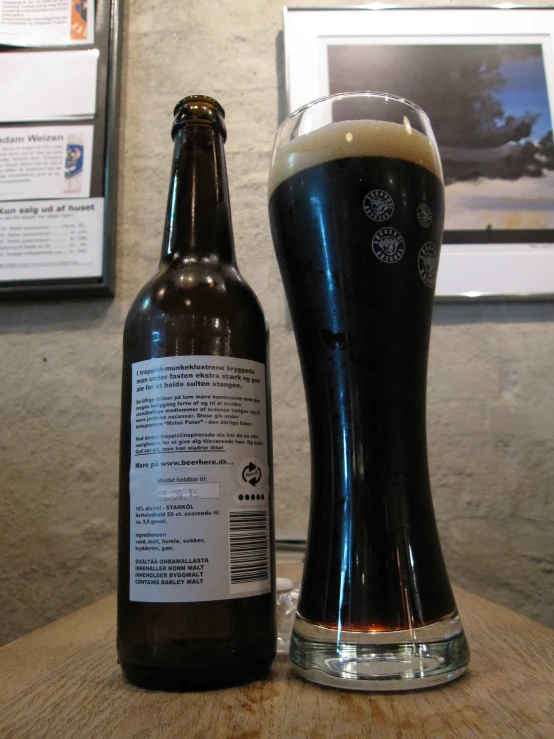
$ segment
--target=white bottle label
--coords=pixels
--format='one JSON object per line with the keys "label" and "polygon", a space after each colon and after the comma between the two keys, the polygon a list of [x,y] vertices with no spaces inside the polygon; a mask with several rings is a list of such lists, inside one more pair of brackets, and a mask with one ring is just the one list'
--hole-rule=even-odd
{"label": "white bottle label", "polygon": [[269,501],[265,368],[263,364],[249,360],[215,356],[185,356],[147,360],[132,364],[131,458],[130,473],[130,600],[145,602],[187,602],[219,600],[256,595],[271,591]]}

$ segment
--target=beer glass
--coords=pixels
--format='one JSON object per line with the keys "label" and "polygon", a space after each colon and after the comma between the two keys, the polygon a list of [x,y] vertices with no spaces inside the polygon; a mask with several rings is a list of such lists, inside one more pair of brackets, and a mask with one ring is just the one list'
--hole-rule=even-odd
{"label": "beer glass", "polygon": [[301,592],[289,653],[296,670],[307,679],[329,686],[362,690],[410,690],[446,682],[460,676],[468,663],[469,652],[444,563],[431,498],[426,445],[426,378],[434,292],[443,228],[444,192],[441,164],[429,119],[417,105],[391,95],[367,92],[335,95],[312,102],[287,117],[276,134],[269,181],[269,209],[272,234],[297,341],[307,402],[312,462],[312,481],[309,532]]}

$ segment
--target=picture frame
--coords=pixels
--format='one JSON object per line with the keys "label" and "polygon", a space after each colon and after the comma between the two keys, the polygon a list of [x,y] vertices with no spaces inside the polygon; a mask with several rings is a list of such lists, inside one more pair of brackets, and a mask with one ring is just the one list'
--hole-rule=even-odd
{"label": "picture frame", "polygon": [[[75,25],[75,8],[82,12],[85,24],[92,25],[93,32],[78,45],[78,53],[66,44],[55,46],[56,42],[27,43],[23,46],[0,46],[0,63],[4,54],[11,54],[16,63],[20,58],[39,61],[34,68],[40,68],[43,60],[58,54],[61,65],[66,57],[70,68],[76,54],[96,56],[96,79],[91,81],[94,98],[93,112],[80,116],[56,115],[15,118],[3,118],[0,122],[0,139],[27,142],[28,138],[64,138],[66,183],[51,195],[46,191],[47,185],[42,185],[42,192],[33,193],[32,188],[22,198],[0,196],[0,300],[16,300],[82,297],[113,297],[115,288],[115,247],[117,204],[116,192],[119,112],[120,0],[97,0],[89,5],[88,20],[86,14],[88,4],[71,3],[71,28]],[[7,250],[10,227],[22,230],[32,222],[21,221],[21,212],[26,219],[41,218],[34,224],[37,234],[45,234],[46,247],[34,239],[45,256],[42,261],[27,248],[33,239],[21,240],[11,252]],[[86,160],[88,146],[91,152],[83,172],[87,179],[82,191],[75,195],[75,185],[71,182],[72,166],[79,172],[79,163],[75,166],[70,156],[72,148]],[[59,210],[65,216],[70,210],[75,211],[63,221],[52,217]],[[53,230],[60,234],[56,253]]]}
{"label": "picture frame", "polygon": [[429,113],[443,162],[446,196],[445,231],[436,288],[436,300],[550,300],[554,294],[554,149],[551,124],[554,119],[554,8],[387,8],[375,2],[375,8],[284,8],[285,70],[288,114],[313,100],[340,92],[367,90],[387,92],[413,101]]}

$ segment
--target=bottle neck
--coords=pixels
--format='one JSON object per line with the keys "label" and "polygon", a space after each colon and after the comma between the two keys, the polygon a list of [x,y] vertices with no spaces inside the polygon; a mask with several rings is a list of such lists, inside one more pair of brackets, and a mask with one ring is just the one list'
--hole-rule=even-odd
{"label": "bottle neck", "polygon": [[219,262],[229,264],[235,264],[235,257],[225,157],[222,136],[211,126],[198,124],[182,126],[174,135],[175,144],[162,250],[161,265],[176,262]]}

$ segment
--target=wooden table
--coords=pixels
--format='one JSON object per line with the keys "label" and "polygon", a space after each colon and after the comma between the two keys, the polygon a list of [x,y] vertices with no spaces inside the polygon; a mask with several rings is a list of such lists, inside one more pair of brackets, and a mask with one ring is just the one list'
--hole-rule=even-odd
{"label": "wooden table", "polygon": [[[5,739],[34,739],[40,737],[60,739],[173,737],[218,739],[225,738],[305,737],[311,739],[362,737],[409,739],[472,737],[554,739],[554,632],[538,624],[458,588],[456,596],[472,651],[469,671],[459,680],[449,685],[411,693],[371,694],[322,688],[296,678],[286,658],[278,657],[269,679],[238,688],[202,693],[177,694],[145,691],[125,684],[115,658],[115,596],[110,596],[18,640],[0,649],[0,738]],[[298,564],[279,563],[279,575],[298,577]]]}

